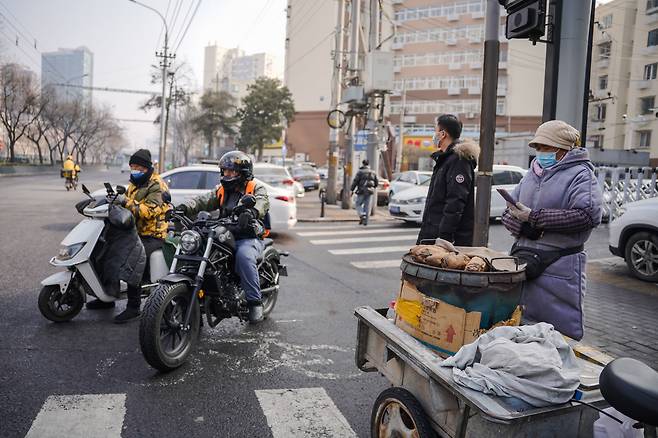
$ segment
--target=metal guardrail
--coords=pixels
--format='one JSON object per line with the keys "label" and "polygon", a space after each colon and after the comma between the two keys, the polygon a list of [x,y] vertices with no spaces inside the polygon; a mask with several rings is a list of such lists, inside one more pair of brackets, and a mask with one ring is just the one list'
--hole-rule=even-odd
{"label": "metal guardrail", "polygon": [[623,213],[623,206],[627,203],[655,197],[658,197],[658,187],[657,183],[658,173],[658,168],[623,168],[599,167],[594,169],[603,192],[604,207],[609,214],[610,220],[617,218]]}

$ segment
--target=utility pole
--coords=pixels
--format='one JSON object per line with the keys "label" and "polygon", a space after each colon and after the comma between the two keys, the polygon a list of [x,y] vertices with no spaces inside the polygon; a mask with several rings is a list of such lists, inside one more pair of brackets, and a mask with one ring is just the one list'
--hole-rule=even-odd
{"label": "utility pole", "polygon": [[[344,53],[344,30],[345,8],[345,0],[338,0],[338,13],[336,31],[333,78],[332,83],[333,90],[331,105],[331,110],[336,110],[341,100],[342,92],[342,78]],[[327,186],[327,202],[330,204],[336,204],[337,200],[337,179],[339,128],[330,128],[328,173]]]}
{"label": "utility pole", "polygon": [[[370,133],[368,137],[368,145],[367,156],[372,169],[379,179],[379,152],[380,142],[378,121],[367,121],[370,126]],[[378,0],[370,0],[369,9],[370,13],[369,20],[369,38],[368,51],[371,56],[377,49],[378,45],[379,23],[379,15]],[[372,199],[369,205],[371,217],[376,214],[377,198],[377,187],[375,187],[374,202]],[[373,76],[374,72],[370,71],[366,73]],[[376,102],[376,96],[369,97]]]}
{"label": "utility pole", "polygon": [[402,103],[400,111],[399,130],[399,139],[395,157],[395,173],[399,173],[401,170],[402,155],[404,143],[404,119],[406,111],[406,82],[403,78],[402,83]]}
{"label": "utility pole", "polygon": [[500,5],[498,0],[487,0],[485,31],[482,97],[480,116],[480,142],[481,152],[479,157],[478,170],[476,178],[477,189],[476,198],[476,209],[473,246],[488,246],[489,228],[489,220],[491,197],[492,173],[495,138],[499,51]]}
{"label": "utility pole", "polygon": [[[351,85],[358,85],[360,68],[359,62],[360,16],[361,9],[360,0],[351,0],[351,11],[350,15],[351,25],[349,36],[350,46],[350,65],[349,70],[352,75]],[[343,186],[342,209],[349,209],[351,206],[350,188],[352,180],[353,160],[353,145],[356,138],[357,129],[357,124],[354,119],[351,124],[351,132],[346,143],[346,162],[344,171]]]}

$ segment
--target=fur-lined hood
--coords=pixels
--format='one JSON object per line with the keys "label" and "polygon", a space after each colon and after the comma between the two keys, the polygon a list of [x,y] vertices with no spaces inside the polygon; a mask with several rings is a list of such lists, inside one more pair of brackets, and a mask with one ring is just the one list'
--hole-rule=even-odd
{"label": "fur-lined hood", "polygon": [[471,140],[467,139],[455,144],[453,150],[459,157],[463,159],[467,159],[477,161],[479,157],[480,153],[480,146]]}

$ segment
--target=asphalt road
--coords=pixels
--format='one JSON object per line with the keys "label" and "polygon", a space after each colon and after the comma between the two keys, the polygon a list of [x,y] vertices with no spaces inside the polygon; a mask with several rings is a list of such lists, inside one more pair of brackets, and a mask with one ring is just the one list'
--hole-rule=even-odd
{"label": "asphalt road", "polygon": [[[360,305],[387,306],[399,289],[400,270],[392,265],[404,251],[392,247],[410,247],[418,230],[398,223],[375,225],[364,230],[353,224],[300,224],[296,230],[276,236],[278,248],[292,252],[287,261],[289,277],[283,278],[278,303],[269,320],[254,328],[229,320],[212,330],[205,328],[196,352],[187,365],[169,375],[158,374],[145,363],[138,346],[138,323],[119,326],[112,323],[112,317],[125,307],[121,303],[116,310],[84,311],[70,323],[55,324],[43,319],[36,306],[41,279],[56,271],[47,261],[57,253],[62,238],[81,218],[72,206],[83,197],[80,192],[66,192],[58,175],[0,179],[0,292],[0,352],[3,361],[0,376],[0,437],[39,436],[40,427],[55,422],[59,428],[78,411],[89,417],[89,436],[158,437],[182,436],[221,437],[286,436],[280,432],[283,423],[311,429],[309,436],[369,436],[370,409],[379,392],[387,387],[387,381],[376,373],[364,374],[354,366],[355,322],[352,309]],[[587,246],[590,259],[609,259],[606,228],[597,229]],[[92,190],[100,188],[102,181],[118,182],[127,179],[116,172],[83,173],[82,180]],[[500,224],[491,226],[491,247],[507,251],[512,241]],[[601,273],[604,282],[616,277],[631,281],[613,261],[610,273]],[[644,285],[643,295],[656,306],[655,285]],[[361,238],[372,239],[366,242],[350,241]],[[104,427],[105,436],[94,427]]]}

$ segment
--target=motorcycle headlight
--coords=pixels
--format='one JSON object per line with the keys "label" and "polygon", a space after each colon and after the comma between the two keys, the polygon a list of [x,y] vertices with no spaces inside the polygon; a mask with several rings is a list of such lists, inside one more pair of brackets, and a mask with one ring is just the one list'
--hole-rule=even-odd
{"label": "motorcycle headlight", "polygon": [[181,234],[180,243],[182,252],[188,254],[192,254],[196,252],[200,247],[201,241],[201,237],[199,233],[195,231],[191,230],[186,230]]}
{"label": "motorcycle headlight", "polygon": [[408,200],[408,204],[425,204],[426,200],[426,197],[417,197],[419,198],[415,198]]}
{"label": "motorcycle headlight", "polygon": [[69,260],[79,253],[86,243],[84,242],[66,246],[62,246],[59,251],[57,258],[59,260]]}

